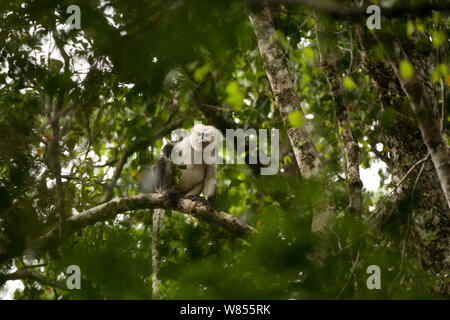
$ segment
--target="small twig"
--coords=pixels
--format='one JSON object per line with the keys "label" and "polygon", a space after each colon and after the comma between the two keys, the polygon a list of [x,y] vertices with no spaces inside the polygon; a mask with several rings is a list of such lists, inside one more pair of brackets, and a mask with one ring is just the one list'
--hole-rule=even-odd
{"label": "small twig", "polygon": [[352,31],[349,31],[350,37],[350,60],[349,67],[347,73],[349,76],[351,73],[351,72],[353,64],[353,42]]}
{"label": "small twig", "polygon": [[441,96],[442,100],[441,113],[441,128],[442,132],[445,132],[446,131],[447,111],[446,86],[443,78],[442,76],[440,80],[441,88]]}
{"label": "small twig", "polygon": [[337,300],[345,290],[348,285],[349,284],[353,274],[354,274],[354,270],[357,263],[359,259],[359,252],[358,250],[357,255],[355,260],[352,264],[352,266],[350,270],[350,274],[349,275],[346,283],[339,293],[337,297],[335,299]]}
{"label": "small twig", "polygon": [[231,112],[230,109],[225,108],[211,105],[204,103],[199,103],[203,106],[214,109],[218,110]]}
{"label": "small twig", "polygon": [[372,212],[364,221],[365,224],[373,215],[378,213],[381,208],[381,207],[387,199],[393,192],[397,190],[397,189],[417,166],[427,160],[429,156],[429,154],[427,154],[424,158],[418,161],[413,165],[411,167],[403,177],[394,187],[391,191],[386,194],[380,202],[377,209]]}
{"label": "small twig", "polygon": [[[426,163],[426,161],[424,161],[417,177],[414,184],[411,195],[411,202],[413,199],[414,193],[416,186],[418,182],[418,180],[419,180],[423,170]],[[429,155],[428,153],[427,157],[428,159],[428,155]]]}
{"label": "small twig", "polygon": [[[396,275],[391,283],[392,283],[392,286],[394,286],[395,282],[400,275],[402,271],[404,260],[405,255],[406,251],[406,244],[410,228],[410,214],[408,217],[406,234],[405,235],[403,242],[402,248],[401,259],[399,270],[399,271]],[[401,284],[401,281],[400,282]]]}
{"label": "small twig", "polygon": [[48,265],[48,263],[40,263],[42,264],[29,265],[25,265],[24,263],[24,269],[35,268],[43,267]]}
{"label": "small twig", "polygon": [[339,251],[340,253],[342,250],[342,246],[338,235],[334,230],[332,227],[329,228],[331,231],[335,236],[337,240]]}
{"label": "small twig", "polygon": [[83,179],[76,177],[72,175],[61,175],[61,178],[64,179],[69,180],[73,180],[82,181]]}
{"label": "small twig", "polygon": [[110,166],[114,164],[118,161],[117,157],[116,159],[114,159],[105,163],[106,164],[98,165],[93,165],[94,168],[100,168]]}

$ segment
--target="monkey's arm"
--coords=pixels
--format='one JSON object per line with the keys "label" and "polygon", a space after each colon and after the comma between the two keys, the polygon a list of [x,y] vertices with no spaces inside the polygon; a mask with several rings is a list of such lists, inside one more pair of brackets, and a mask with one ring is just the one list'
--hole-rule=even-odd
{"label": "monkey's arm", "polygon": [[204,184],[204,191],[206,198],[210,203],[214,204],[215,202],[216,193],[217,171],[217,166],[218,165],[215,164],[207,166],[205,175]]}

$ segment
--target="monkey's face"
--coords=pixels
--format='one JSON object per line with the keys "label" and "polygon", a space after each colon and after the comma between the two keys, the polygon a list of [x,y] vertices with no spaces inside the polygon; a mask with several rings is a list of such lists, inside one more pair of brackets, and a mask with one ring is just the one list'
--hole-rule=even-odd
{"label": "monkey's face", "polygon": [[191,129],[190,140],[191,145],[195,150],[200,151],[204,150],[208,146],[212,144],[216,144],[216,139],[217,131],[214,127],[210,126],[206,126],[201,124],[197,124]]}

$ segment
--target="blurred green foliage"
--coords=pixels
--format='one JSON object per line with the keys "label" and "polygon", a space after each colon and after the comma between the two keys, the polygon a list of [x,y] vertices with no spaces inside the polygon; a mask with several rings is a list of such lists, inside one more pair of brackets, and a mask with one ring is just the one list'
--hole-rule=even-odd
{"label": "blurred green foliage", "polygon": [[[327,235],[311,234],[310,227],[315,205],[323,196],[320,182],[301,179],[267,80],[252,29],[248,21],[248,4],[242,1],[165,0],[49,1],[10,1],[0,2],[0,137],[0,243],[18,254],[0,267],[2,273],[34,262],[19,256],[27,242],[56,225],[57,217],[55,176],[48,168],[48,146],[53,134],[42,106],[42,95],[52,102],[61,93],[64,107],[74,106],[60,119],[59,159],[63,168],[66,215],[73,215],[100,203],[122,154],[129,154],[113,192],[118,197],[152,191],[152,169],[164,140],[152,138],[174,120],[183,119],[182,128],[190,128],[196,119],[215,126],[214,120],[231,118],[231,124],[245,128],[281,128],[280,172],[273,176],[255,176],[248,166],[226,164],[219,166],[217,207],[256,227],[260,232],[248,239],[238,239],[221,229],[177,212],[166,212],[161,237],[161,299],[354,299],[431,298],[434,276],[424,271],[415,252],[401,245],[409,235],[396,230],[396,239],[365,220],[380,202],[381,193],[364,190],[364,212],[358,218],[347,212],[348,196],[344,176],[341,147],[334,118],[334,104],[319,64],[311,10],[296,5],[281,5],[273,8],[273,17],[289,68],[307,119],[297,112],[289,114],[289,124],[296,128],[306,121],[313,127],[314,138],[327,175],[333,182],[334,201],[337,211],[336,223]],[[50,279],[57,279],[72,263],[80,266],[82,273],[82,290],[56,290],[24,279],[25,289],[14,294],[17,299],[151,299],[151,274],[152,212],[141,210],[83,229],[58,248],[40,258],[46,265],[37,270]],[[347,49],[338,51],[346,102],[352,107],[350,115],[353,134],[361,148],[361,166],[368,169],[382,130],[393,127],[399,111],[409,107],[405,101],[382,111],[368,76],[357,59],[355,39],[350,36],[352,21],[328,19],[329,25],[336,29],[337,45]],[[448,18],[431,14],[423,18],[395,22],[396,37],[420,37],[417,55],[426,56],[432,48],[425,34],[430,34],[434,48],[447,48]],[[81,29],[65,30],[66,7],[73,4],[81,7]],[[373,264],[380,266],[382,273],[382,290],[368,290],[366,268]],[[432,77],[447,77],[448,64],[441,61]],[[400,73],[406,79],[412,77],[409,62],[401,62]],[[383,61],[381,49],[374,45],[372,59]],[[388,187],[389,172],[380,171],[381,181]],[[162,136],[170,139],[170,131]]]}

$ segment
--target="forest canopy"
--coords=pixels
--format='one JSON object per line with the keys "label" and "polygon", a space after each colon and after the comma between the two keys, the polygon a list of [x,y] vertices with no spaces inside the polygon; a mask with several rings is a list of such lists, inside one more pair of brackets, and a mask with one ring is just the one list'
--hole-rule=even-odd
{"label": "forest canopy", "polygon": [[[171,0],[23,0],[0,1],[0,298],[16,280],[22,283],[14,293],[14,299],[390,299],[441,298],[450,297],[450,116],[448,112],[450,2],[435,0],[350,1],[300,0],[239,1]],[[227,130],[279,130],[279,147],[265,150],[270,155],[277,153],[279,164],[276,174],[261,174],[264,163],[222,163],[218,165],[216,203],[183,197],[174,203],[165,193],[155,192],[155,167],[162,150],[176,129],[190,129],[198,122],[216,127],[225,137]],[[377,173],[380,187],[370,188],[362,178],[363,169]],[[74,267],[81,273],[81,287],[72,289],[65,283]],[[381,286],[369,286],[372,267],[378,267]],[[250,133],[242,156],[248,160],[253,137]],[[220,156],[231,157],[224,148]]]}

